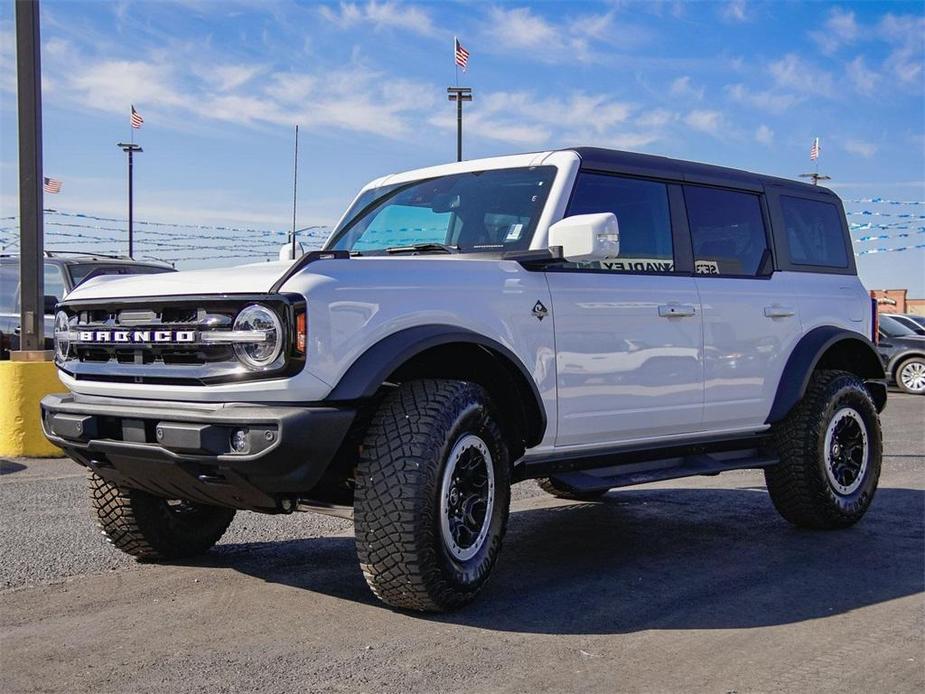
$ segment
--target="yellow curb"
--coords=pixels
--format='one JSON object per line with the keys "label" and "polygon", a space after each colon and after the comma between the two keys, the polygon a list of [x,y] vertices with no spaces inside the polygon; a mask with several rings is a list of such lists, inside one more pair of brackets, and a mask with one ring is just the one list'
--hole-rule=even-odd
{"label": "yellow curb", "polygon": [[47,394],[67,391],[58,379],[56,367],[50,362],[0,361],[0,457],[58,457],[63,455],[60,449],[50,443],[42,432],[39,401]]}

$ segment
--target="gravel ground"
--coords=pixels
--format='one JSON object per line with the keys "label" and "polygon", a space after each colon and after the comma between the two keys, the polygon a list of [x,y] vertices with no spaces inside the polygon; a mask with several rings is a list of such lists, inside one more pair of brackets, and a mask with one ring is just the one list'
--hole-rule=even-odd
{"label": "gravel ground", "polygon": [[0,688],[3,692],[278,691],[412,692],[455,691],[609,691],[670,692],[860,691],[909,692],[925,690],[925,600],[925,399],[893,393],[884,418],[886,455],[879,493],[868,516],[851,530],[825,533],[794,530],[778,517],[765,494],[761,473],[748,471],[655,484],[610,493],[602,504],[567,503],[545,495],[531,482],[517,484],[506,547],[493,580],[475,604],[458,613],[429,618],[392,611],[373,600],[358,570],[349,521],[309,514],[282,517],[240,513],[218,547],[201,561],[179,565],[140,565],[106,545],[89,515],[82,469],[67,460],[3,461],[0,491]]}

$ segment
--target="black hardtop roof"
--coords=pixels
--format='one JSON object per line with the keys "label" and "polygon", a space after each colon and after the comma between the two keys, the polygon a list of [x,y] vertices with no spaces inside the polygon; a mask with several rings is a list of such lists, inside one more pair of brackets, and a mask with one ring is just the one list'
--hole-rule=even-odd
{"label": "black hardtop roof", "polygon": [[815,186],[807,183],[725,167],[652,155],[593,147],[574,147],[561,150],[576,152],[582,160],[582,167],[586,169],[641,175],[656,178],[672,179],[690,182],[758,190],[768,186],[788,188],[803,194],[809,193],[837,197],[833,191],[823,186]]}

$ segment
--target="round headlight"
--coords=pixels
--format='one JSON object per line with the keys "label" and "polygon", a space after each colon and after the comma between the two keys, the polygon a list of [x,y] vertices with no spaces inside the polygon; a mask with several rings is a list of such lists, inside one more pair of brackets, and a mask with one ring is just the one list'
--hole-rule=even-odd
{"label": "round headlight", "polygon": [[69,323],[67,314],[63,311],[58,311],[55,316],[54,325],[54,344],[56,357],[61,360],[66,360],[69,352]]}
{"label": "round headlight", "polygon": [[250,368],[257,369],[264,369],[271,366],[278,358],[282,349],[283,334],[281,322],[275,312],[263,306],[254,304],[246,307],[239,313],[234,322],[233,331],[246,331],[255,333],[255,342],[243,342],[235,344],[235,351],[240,361]]}

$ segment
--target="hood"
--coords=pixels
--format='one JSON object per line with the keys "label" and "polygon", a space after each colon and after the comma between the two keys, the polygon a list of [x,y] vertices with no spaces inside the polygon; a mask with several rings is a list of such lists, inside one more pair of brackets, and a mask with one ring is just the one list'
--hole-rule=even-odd
{"label": "hood", "polygon": [[67,295],[66,300],[82,300],[115,297],[124,298],[155,296],[174,296],[225,293],[263,293],[269,291],[273,284],[291,265],[293,261],[274,261],[237,266],[144,275],[104,275],[93,278],[80,285]]}

